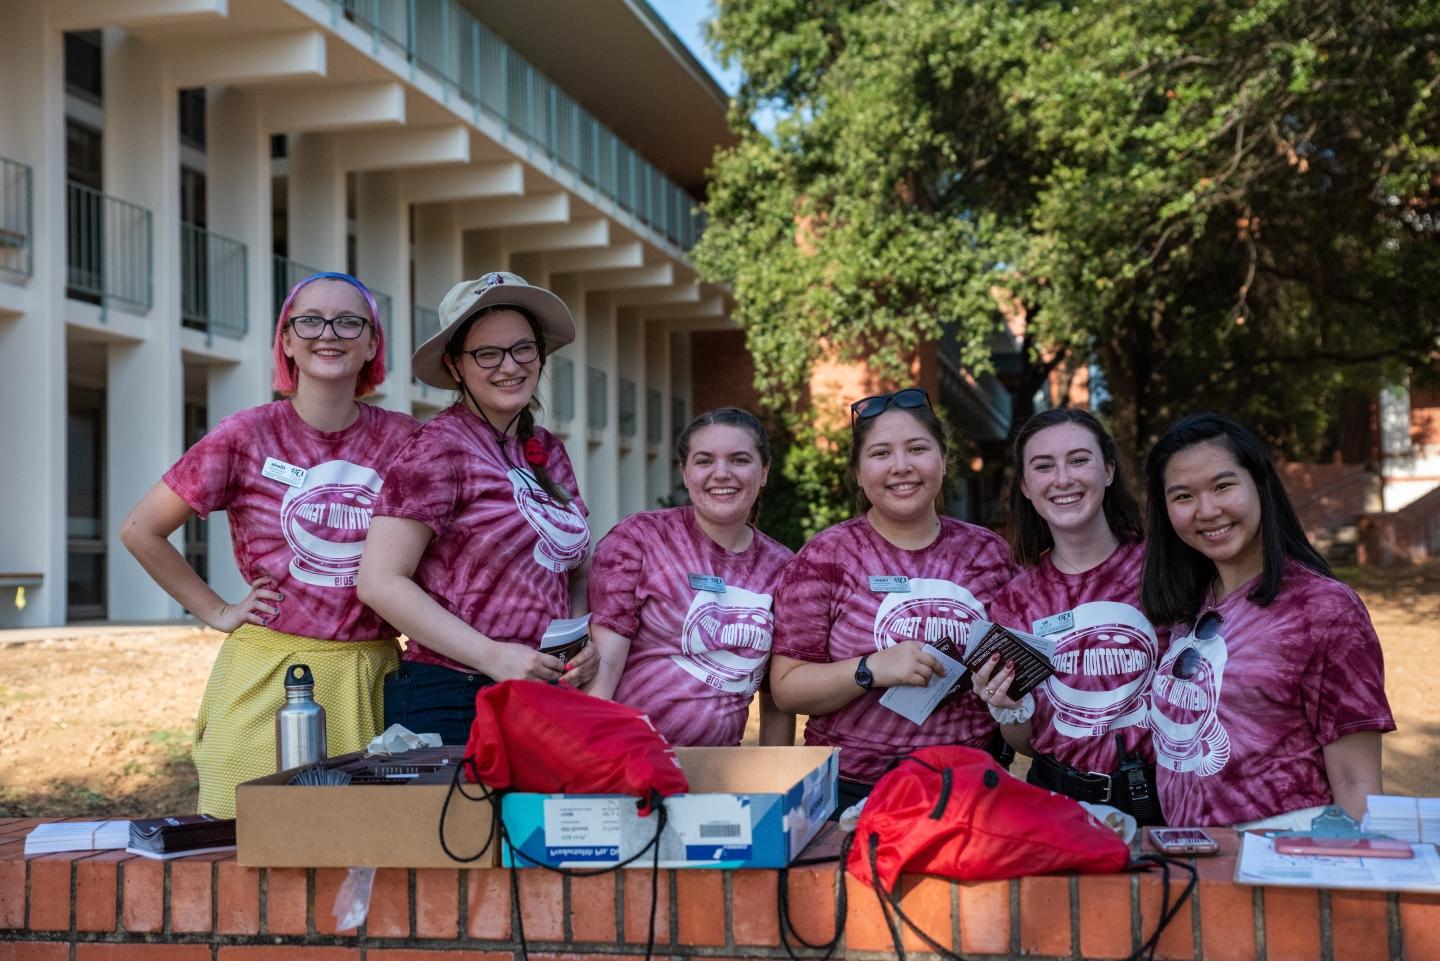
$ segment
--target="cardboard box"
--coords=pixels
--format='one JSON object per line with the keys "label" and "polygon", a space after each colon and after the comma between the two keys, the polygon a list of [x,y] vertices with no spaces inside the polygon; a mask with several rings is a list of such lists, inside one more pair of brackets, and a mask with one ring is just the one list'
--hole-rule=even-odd
{"label": "cardboard box", "polygon": [[[686,748],[675,748],[692,792],[667,799],[668,823],[661,839],[660,866],[668,868],[777,868],[787,866],[820,830],[837,803],[838,749],[815,747],[750,747]],[[514,793],[503,798],[502,816],[509,836],[519,847],[518,865],[593,868],[613,865],[643,848],[654,835],[657,813],[641,819],[634,797],[610,795],[566,795]],[[648,852],[631,866],[648,869],[654,861]],[[502,864],[510,864],[514,854],[507,845],[502,851]]]}
{"label": "cardboard box", "polygon": [[[438,834],[441,811],[450,788],[450,774],[444,769],[417,781],[394,784],[353,784],[341,786],[299,786],[286,783],[297,771],[282,772],[241,784],[237,789],[237,862],[247,866],[286,867],[491,867],[498,861],[498,838],[477,861],[456,861],[444,853]],[[489,802],[468,800],[456,792],[450,802],[445,823],[445,838],[451,850],[463,856],[477,854],[495,832]],[[440,749],[454,766],[464,754],[463,745]],[[479,794],[478,786],[462,782],[462,787],[472,796]],[[347,755],[330,759],[333,764],[359,755]]]}

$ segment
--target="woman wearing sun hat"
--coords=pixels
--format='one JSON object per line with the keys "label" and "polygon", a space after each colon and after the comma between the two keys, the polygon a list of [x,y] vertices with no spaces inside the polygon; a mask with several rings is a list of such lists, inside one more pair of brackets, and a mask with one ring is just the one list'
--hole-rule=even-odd
{"label": "woman wearing sun hat", "polygon": [[598,662],[589,648],[567,664],[539,650],[540,638],[551,620],[571,616],[572,593],[584,604],[583,568],[591,546],[586,514],[567,453],[558,438],[534,424],[534,394],[548,354],[574,341],[576,324],[559,297],[508,272],[493,272],[453,287],[439,307],[441,330],[418,348],[412,360],[413,374],[426,384],[459,392],[456,402],[420,428],[395,460],[369,531],[360,573],[360,596],[410,638],[399,671],[385,682],[385,724],[400,723],[415,732],[438,732],[446,745],[466,742],[478,688],[497,681],[520,678],[588,683]]}
{"label": "woman wearing sun hat", "polygon": [[[320,272],[297,283],[280,309],[274,339],[274,389],[286,398],[228,416],[188,450],[135,507],[122,525],[121,540],[160,585],[206,625],[229,634],[217,657],[197,717],[194,751],[201,813],[234,817],[236,784],[275,772],[274,715],[284,701],[284,677],[291,664],[306,663],[315,675],[315,697],[326,709],[329,754],[360,750],[381,729],[383,677],[399,663],[395,630],[356,598],[355,584],[365,529],[386,468],[417,425],[412,417],[358,402],[384,380],[384,336],[373,296],[356,277]],[[236,564],[251,590],[236,603],[227,603],[187,563],[167,537],[192,517],[222,510],[228,514]]]}

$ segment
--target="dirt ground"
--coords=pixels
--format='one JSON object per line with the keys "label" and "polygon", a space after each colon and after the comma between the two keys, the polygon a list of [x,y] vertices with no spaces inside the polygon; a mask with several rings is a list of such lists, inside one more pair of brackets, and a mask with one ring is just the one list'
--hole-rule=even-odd
{"label": "dirt ground", "polygon": [[[18,641],[16,632],[0,632],[0,816],[153,816],[194,811],[197,783],[190,757],[195,712],[222,636],[205,628],[153,628],[59,629],[46,639]],[[1389,793],[1440,796],[1440,708],[1434,701],[1434,684],[1423,679],[1434,674],[1440,639],[1440,563],[1423,568],[1390,572],[1346,570],[1341,573],[1363,593],[1385,650],[1388,694],[1400,729],[1385,738],[1385,783]],[[748,741],[756,737],[756,712],[752,712]]]}

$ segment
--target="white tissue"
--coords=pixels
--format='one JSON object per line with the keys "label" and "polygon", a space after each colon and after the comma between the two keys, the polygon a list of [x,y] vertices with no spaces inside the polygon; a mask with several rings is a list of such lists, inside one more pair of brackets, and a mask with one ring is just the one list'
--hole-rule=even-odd
{"label": "white tissue", "polygon": [[397,722],[369,742],[366,749],[367,753],[374,755],[385,755],[402,753],[419,747],[440,747],[442,743],[440,735],[436,733],[415,734]]}

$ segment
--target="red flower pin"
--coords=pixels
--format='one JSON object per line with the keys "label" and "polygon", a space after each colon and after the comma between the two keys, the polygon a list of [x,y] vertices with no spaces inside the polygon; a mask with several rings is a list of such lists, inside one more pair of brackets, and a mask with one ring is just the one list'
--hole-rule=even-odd
{"label": "red flower pin", "polygon": [[532,437],[524,443],[524,456],[527,463],[533,466],[543,466],[547,460],[547,456],[542,443],[538,438]]}

